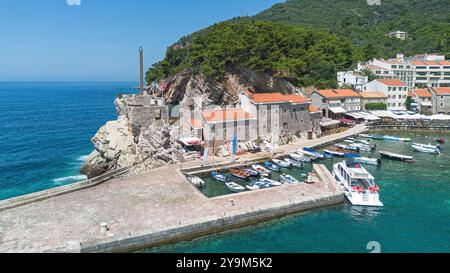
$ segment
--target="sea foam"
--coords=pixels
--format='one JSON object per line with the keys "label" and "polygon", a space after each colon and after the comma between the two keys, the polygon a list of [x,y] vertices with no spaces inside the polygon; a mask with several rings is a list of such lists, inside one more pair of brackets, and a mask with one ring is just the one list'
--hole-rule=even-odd
{"label": "sea foam", "polygon": [[86,180],[87,178],[87,176],[83,175],[77,175],[75,176],[70,176],[64,177],[53,179],[53,182],[58,183],[70,182]]}

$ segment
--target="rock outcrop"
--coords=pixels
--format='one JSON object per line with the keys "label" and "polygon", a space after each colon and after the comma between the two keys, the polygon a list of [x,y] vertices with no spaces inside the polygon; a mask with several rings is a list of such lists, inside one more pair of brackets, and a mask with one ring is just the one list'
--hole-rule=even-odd
{"label": "rock outcrop", "polygon": [[167,86],[166,95],[166,100],[170,103],[177,104],[179,103],[185,106],[193,106],[192,99],[201,96],[206,106],[210,104],[221,105],[231,105],[238,102],[239,93],[246,89],[248,89],[259,92],[284,92],[299,93],[300,89],[296,87],[286,80],[273,77],[263,73],[255,73],[254,71],[244,68],[234,67],[228,69],[224,80],[220,81],[208,80],[201,76],[188,70],[178,73],[176,76],[170,77],[164,80]]}
{"label": "rock outcrop", "polygon": [[177,151],[181,148],[177,142],[178,138],[178,128],[169,126],[167,121],[156,116],[154,112],[161,111],[161,106],[147,105],[142,105],[135,102],[142,103],[142,100],[130,96],[115,100],[115,103],[119,116],[117,120],[109,122],[101,128],[92,139],[95,149],[88,157],[83,166],[81,172],[91,178],[98,176],[106,172],[120,168],[132,166],[135,171],[143,171],[162,166],[179,162],[177,155]]}

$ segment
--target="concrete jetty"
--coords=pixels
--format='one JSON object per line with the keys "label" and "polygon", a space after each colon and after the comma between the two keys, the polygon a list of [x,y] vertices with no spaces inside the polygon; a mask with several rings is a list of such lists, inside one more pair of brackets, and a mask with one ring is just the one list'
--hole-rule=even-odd
{"label": "concrete jetty", "polygon": [[[338,204],[344,201],[344,195],[340,188],[336,186],[330,173],[324,165],[314,165],[314,171],[317,183],[311,184],[300,184],[219,197],[209,199],[187,182],[181,170],[187,167],[195,167],[194,161],[153,170],[145,174],[130,177],[118,178],[95,186],[44,199],[34,202],[28,202],[0,211],[0,252],[115,252],[130,251],[169,243],[191,238],[215,233],[311,209]],[[312,147],[362,132],[366,128],[358,127],[341,134],[307,142],[306,146]]]}

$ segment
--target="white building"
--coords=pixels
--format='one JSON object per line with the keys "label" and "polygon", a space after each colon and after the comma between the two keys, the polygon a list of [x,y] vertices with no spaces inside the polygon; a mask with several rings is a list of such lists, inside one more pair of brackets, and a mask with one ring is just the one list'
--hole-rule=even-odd
{"label": "white building", "polygon": [[340,88],[350,87],[353,88],[358,91],[363,91],[364,86],[368,83],[368,77],[354,71],[343,71],[337,73],[338,83]]}
{"label": "white building", "polygon": [[365,88],[367,92],[380,92],[384,93],[387,97],[387,104],[388,110],[394,110],[392,111],[402,110],[406,110],[406,101],[408,94],[408,87],[406,83],[398,79],[378,79],[366,84]]}
{"label": "white building", "polygon": [[389,37],[393,37],[401,40],[405,40],[408,36],[407,32],[401,31],[394,31],[396,32],[392,32],[388,34]]}
{"label": "white building", "polygon": [[[385,60],[379,59],[375,59],[364,64],[358,64],[358,71],[365,69],[371,70],[376,77],[382,79],[398,79],[406,83],[408,88],[412,89],[414,86],[414,66],[406,61],[403,54],[398,54],[396,59]],[[367,89],[363,91],[368,91]]]}
{"label": "white building", "polygon": [[412,57],[410,61],[414,68],[414,75],[415,87],[419,88],[432,87],[450,87],[450,61],[445,60],[445,56],[437,54],[433,54],[429,55],[423,55]]}

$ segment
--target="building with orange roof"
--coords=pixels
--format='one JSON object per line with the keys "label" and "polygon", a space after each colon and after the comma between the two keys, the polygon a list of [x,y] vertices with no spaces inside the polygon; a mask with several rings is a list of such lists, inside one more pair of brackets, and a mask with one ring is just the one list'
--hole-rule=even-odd
{"label": "building with orange roof", "polygon": [[366,110],[366,106],[367,104],[376,103],[385,103],[387,106],[387,100],[388,98],[383,92],[379,91],[375,91],[373,92],[360,92],[363,101],[362,106],[363,109]]}
{"label": "building with orange roof", "polygon": [[433,114],[445,114],[450,115],[450,87],[432,87],[428,89],[432,96],[432,104]]}
{"label": "building with orange roof", "polygon": [[327,89],[325,90],[320,90],[312,94],[312,104],[321,109],[322,109],[322,115],[327,118],[333,117],[334,118],[338,118],[347,113],[348,112],[356,112],[362,110],[362,99],[361,95],[357,92],[350,89]]}
{"label": "building with orange roof", "polygon": [[[307,132],[318,128],[314,128],[310,110],[311,101],[300,94],[284,94],[279,92],[271,93],[254,93],[248,90],[246,90],[240,94],[240,105],[243,110],[257,117],[258,121],[258,135],[267,136],[277,132],[281,133],[282,132],[291,135]],[[313,119],[316,119],[317,115],[313,115]]]}
{"label": "building with orange roof", "polygon": [[388,110],[398,111],[399,110],[406,110],[406,102],[408,94],[408,89],[409,91],[408,85],[404,82],[398,79],[377,79],[367,84],[365,88],[365,92],[382,92],[387,98],[387,106]]}
{"label": "building with orange roof", "polygon": [[433,110],[432,109],[432,95],[429,91],[427,87],[422,89],[415,89],[411,91],[412,102],[412,108],[411,110],[422,113],[423,114],[432,114]]}

